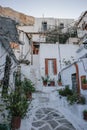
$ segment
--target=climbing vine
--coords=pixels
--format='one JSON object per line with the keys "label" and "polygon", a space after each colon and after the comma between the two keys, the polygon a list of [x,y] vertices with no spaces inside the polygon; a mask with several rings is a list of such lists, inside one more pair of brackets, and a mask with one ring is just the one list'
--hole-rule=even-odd
{"label": "climbing vine", "polygon": [[9,93],[8,92],[9,80],[10,76],[11,64],[11,60],[10,56],[7,55],[6,58],[5,66],[4,73],[3,82],[2,87],[3,85],[2,91],[2,95]]}

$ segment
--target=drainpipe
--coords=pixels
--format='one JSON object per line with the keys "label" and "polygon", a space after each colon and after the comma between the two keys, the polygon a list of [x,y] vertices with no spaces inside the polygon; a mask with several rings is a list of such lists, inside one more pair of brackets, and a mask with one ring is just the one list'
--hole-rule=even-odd
{"label": "drainpipe", "polygon": [[79,75],[79,71],[78,64],[76,63],[74,63],[76,70],[76,75],[77,87],[77,91],[80,96],[80,86]]}

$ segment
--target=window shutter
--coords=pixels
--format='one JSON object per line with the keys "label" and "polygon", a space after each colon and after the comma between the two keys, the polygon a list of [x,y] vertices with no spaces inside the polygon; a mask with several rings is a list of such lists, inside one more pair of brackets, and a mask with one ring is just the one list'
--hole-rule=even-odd
{"label": "window shutter", "polygon": [[45,75],[48,75],[48,59],[45,59]]}
{"label": "window shutter", "polygon": [[54,64],[54,75],[58,74],[57,73],[57,66],[56,59],[53,60]]}

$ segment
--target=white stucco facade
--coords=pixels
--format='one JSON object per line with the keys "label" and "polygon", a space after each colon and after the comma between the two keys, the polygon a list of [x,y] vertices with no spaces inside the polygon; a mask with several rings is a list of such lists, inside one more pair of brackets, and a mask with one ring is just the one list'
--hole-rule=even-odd
{"label": "white stucco facade", "polygon": [[[77,87],[79,87],[80,91],[81,94],[85,95],[86,98],[87,96],[87,90],[84,90],[82,87],[81,78],[82,76],[86,76],[86,80],[87,78],[87,56],[86,58],[87,49],[84,48],[84,45],[80,45],[79,49],[77,49],[76,54],[76,62],[73,63],[67,67],[66,66],[63,70],[62,68],[61,74],[62,80],[63,85],[69,85],[71,89],[73,88],[73,84],[72,83],[74,82],[72,78],[73,73],[75,76],[76,74],[76,78],[74,77],[77,83]],[[76,63],[76,67],[75,65]]]}
{"label": "white stucco facade", "polygon": [[[40,44],[39,60],[40,62],[40,71],[42,76],[46,75],[45,74],[45,59],[56,59],[57,63],[57,75],[53,76],[58,80],[58,74],[61,70],[62,69],[66,66],[65,65],[63,61],[64,58],[67,62],[67,60],[71,60],[72,63],[72,58],[70,57],[74,57],[75,59],[76,55],[76,51],[78,47],[78,45],[68,44],[60,44],[60,46],[57,42],[56,44]],[[61,61],[61,66],[60,63],[60,59]],[[71,72],[73,71],[72,69]]]}
{"label": "white stucco facade", "polygon": [[[57,63],[57,73],[59,68],[58,57],[58,45],[56,44],[40,44],[40,48],[39,57],[40,62],[39,60],[40,64],[40,72],[42,76],[45,76],[45,59],[56,59]],[[53,76],[55,77],[52,77],[53,75],[49,75],[51,79],[52,78],[56,77],[55,78],[57,79],[57,75],[55,75]]]}

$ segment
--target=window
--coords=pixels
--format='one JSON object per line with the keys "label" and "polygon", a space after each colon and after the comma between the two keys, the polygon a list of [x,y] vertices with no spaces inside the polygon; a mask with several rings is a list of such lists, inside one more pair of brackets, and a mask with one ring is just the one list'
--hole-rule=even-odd
{"label": "window", "polygon": [[45,74],[48,75],[56,75],[57,73],[57,66],[56,59],[45,59]]}
{"label": "window", "polygon": [[63,29],[64,27],[64,23],[60,23],[60,29]]}
{"label": "window", "polygon": [[43,31],[47,31],[47,22],[42,22],[42,29]]}
{"label": "window", "polygon": [[39,45],[33,45],[33,54],[38,55],[39,51]]}

